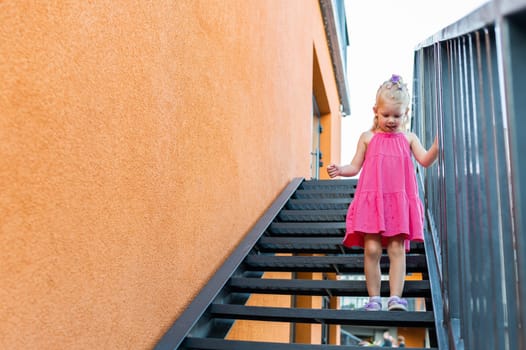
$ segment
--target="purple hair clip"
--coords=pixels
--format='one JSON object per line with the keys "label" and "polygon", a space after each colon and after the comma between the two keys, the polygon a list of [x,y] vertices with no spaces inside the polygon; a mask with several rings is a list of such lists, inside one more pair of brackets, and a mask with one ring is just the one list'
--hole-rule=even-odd
{"label": "purple hair clip", "polygon": [[396,90],[402,91],[406,90],[406,86],[407,85],[402,82],[402,78],[401,76],[393,73],[389,80],[384,81],[384,82],[379,88],[377,92],[378,95],[382,89],[392,90],[393,88]]}
{"label": "purple hair clip", "polygon": [[401,76],[396,74],[392,74],[391,78],[387,81],[384,83],[386,88],[389,89],[390,89],[395,86],[399,90],[403,90],[405,86],[406,85],[402,83],[402,78]]}
{"label": "purple hair clip", "polygon": [[395,84],[399,84],[400,82],[401,77],[399,75],[393,74],[392,75],[391,80],[390,78],[391,83]]}

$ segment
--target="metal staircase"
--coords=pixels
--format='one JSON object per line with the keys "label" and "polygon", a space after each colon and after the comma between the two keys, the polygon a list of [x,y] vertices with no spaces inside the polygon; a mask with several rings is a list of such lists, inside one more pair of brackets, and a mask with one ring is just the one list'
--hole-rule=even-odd
{"label": "metal staircase", "polygon": [[[314,272],[337,274],[363,274],[363,253],[361,249],[347,249],[340,244],[345,232],[345,216],[356,186],[356,180],[312,180],[294,179],[207,285],[159,342],[155,349],[203,349],[246,350],[270,349],[275,350],[298,349],[362,349],[357,346],[341,346],[321,344],[276,343],[226,340],[225,337],[236,320],[250,320],[362,326],[427,328],[432,349],[438,349],[429,280],[407,281],[404,288],[404,298],[425,298],[426,311],[390,312],[386,311],[370,312],[355,310],[295,308],[264,306],[246,306],[245,302],[252,293],[266,294],[322,296],[326,298],[345,296],[367,296],[365,282],[352,280],[265,279],[264,272],[277,271],[297,273]],[[407,272],[421,272],[426,279],[428,275],[427,263],[423,245],[412,247],[411,253],[407,255]],[[388,269],[388,260],[384,255],[380,267],[385,274]],[[382,285],[381,296],[388,296],[388,285],[386,280]]]}

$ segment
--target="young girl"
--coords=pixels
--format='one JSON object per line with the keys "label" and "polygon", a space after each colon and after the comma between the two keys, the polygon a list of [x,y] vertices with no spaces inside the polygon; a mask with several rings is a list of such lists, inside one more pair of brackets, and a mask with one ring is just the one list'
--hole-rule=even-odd
{"label": "young girl", "polygon": [[403,126],[407,120],[410,100],[408,90],[401,77],[394,74],[390,79],[384,82],[378,90],[374,107],[374,121],[372,129],[361,134],[355,155],[349,165],[341,166],[333,164],[329,165],[327,170],[330,177],[342,176],[351,177],[361,172],[354,198],[348,210],[346,222],[346,233],[343,244],[348,247],[356,246],[364,248],[364,270],[369,299],[365,307],[366,311],[377,311],[382,309],[380,294],[381,279],[380,262],[383,247],[387,248],[390,263],[389,272],[390,297],[388,301],[388,310],[407,310],[407,301],[401,298],[406,274],[405,254],[409,249],[410,241],[423,241],[423,207],[419,197],[414,166],[411,157],[411,152],[417,162],[427,168],[437,159],[438,149],[437,138],[429,150],[425,149],[415,134],[404,130]]}

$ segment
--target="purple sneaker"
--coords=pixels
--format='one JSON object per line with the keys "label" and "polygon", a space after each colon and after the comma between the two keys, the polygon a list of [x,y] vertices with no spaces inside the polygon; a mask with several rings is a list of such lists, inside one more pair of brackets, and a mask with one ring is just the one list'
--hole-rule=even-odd
{"label": "purple sneaker", "polygon": [[388,303],[388,310],[391,311],[407,311],[408,304],[406,300],[397,296],[393,296],[389,298]]}
{"label": "purple sneaker", "polygon": [[364,310],[367,311],[379,311],[382,309],[381,298],[379,297],[372,297],[368,300],[370,301],[364,306]]}

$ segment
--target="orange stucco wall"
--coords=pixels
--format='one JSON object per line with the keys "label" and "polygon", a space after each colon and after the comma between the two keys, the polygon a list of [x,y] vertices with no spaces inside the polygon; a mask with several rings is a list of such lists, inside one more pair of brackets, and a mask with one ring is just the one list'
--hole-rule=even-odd
{"label": "orange stucco wall", "polygon": [[[147,349],[153,346],[292,177],[310,175],[312,68],[313,44],[317,49],[331,109],[337,112],[338,103],[317,0],[259,1],[168,0],[151,2],[107,1],[89,2],[0,2],[0,262],[0,348],[11,349]],[[339,135],[339,114],[325,116],[329,134]],[[327,157],[336,147],[329,143]]]}

